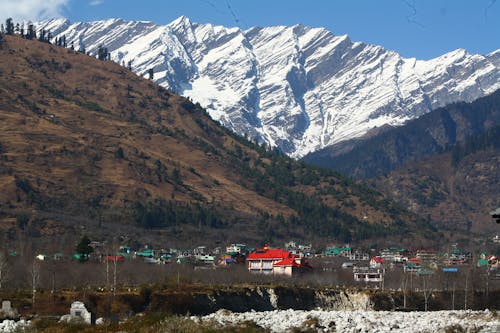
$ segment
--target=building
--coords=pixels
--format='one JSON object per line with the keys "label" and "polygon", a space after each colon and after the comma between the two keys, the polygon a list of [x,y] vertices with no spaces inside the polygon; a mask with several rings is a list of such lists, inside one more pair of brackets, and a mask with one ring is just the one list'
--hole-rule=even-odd
{"label": "building", "polygon": [[269,249],[267,245],[265,247],[247,255],[248,268],[250,272],[255,272],[267,274],[273,274],[273,265],[283,260],[291,257],[292,255],[290,252],[282,249]]}
{"label": "building", "polygon": [[294,256],[292,254],[292,257],[285,259],[273,264],[273,274],[278,274],[290,276],[305,272],[311,270],[312,268],[308,263],[306,259],[303,258],[299,260]]}
{"label": "building", "polygon": [[354,261],[366,261],[370,260],[370,257],[368,253],[362,252],[358,250],[353,251],[355,252],[351,252],[351,253],[349,256],[349,260]]}
{"label": "building", "polygon": [[370,267],[373,268],[381,268],[385,261],[384,258],[377,256],[375,257],[373,257],[370,261]]}
{"label": "building", "polygon": [[416,258],[418,258],[425,262],[438,260],[437,259],[437,255],[436,251],[432,250],[418,250],[416,254]]}
{"label": "building", "polygon": [[350,257],[350,256],[352,252],[352,248],[347,246],[343,246],[345,247],[337,247],[327,248],[325,251],[325,255],[328,256],[337,256]]}
{"label": "building", "polygon": [[307,245],[302,244],[298,244],[294,241],[293,240],[284,244],[285,249],[293,254],[297,255],[301,257],[308,257],[312,256],[312,244],[305,244]]}
{"label": "building", "polygon": [[241,244],[237,243],[236,244],[232,244],[226,247],[226,254],[231,255],[239,254],[243,254],[246,253],[247,247],[245,244]]}
{"label": "building", "polygon": [[383,282],[384,279],[385,269],[380,268],[364,267],[357,267],[353,269],[354,280],[358,282]]}

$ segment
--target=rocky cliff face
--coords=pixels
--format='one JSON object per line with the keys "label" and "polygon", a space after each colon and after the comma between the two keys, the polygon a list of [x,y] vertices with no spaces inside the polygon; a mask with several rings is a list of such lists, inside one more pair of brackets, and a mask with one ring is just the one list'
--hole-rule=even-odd
{"label": "rocky cliff face", "polygon": [[142,76],[153,68],[155,80],[162,85],[191,98],[207,109],[212,117],[230,129],[276,146],[289,155],[297,157],[344,140],[361,136],[371,129],[387,124],[400,125],[433,109],[455,101],[470,101],[492,92],[500,87],[500,50],[484,55],[470,54],[461,49],[427,61],[403,58],[397,53],[378,46],[351,41],[347,35],[337,36],[325,29],[296,26],[255,27],[245,30],[192,22],[187,17],[181,17],[167,25],[161,26],[148,22],[130,22],[117,19],[84,23],[72,23],[63,19],[40,22],[37,26],[50,30],[54,37],[65,35],[70,46],[96,54],[99,44],[107,47],[114,61],[125,64],[131,63],[133,70]]}
{"label": "rocky cliff face", "polygon": [[300,287],[254,287],[252,288],[233,288],[225,290],[215,290],[210,293],[205,292],[193,293],[178,293],[174,296],[170,294],[154,294],[151,304],[151,310],[158,311],[168,311],[180,314],[188,313],[198,315],[204,315],[223,309],[235,312],[260,311],[269,311],[279,309],[311,310],[320,308],[326,310],[374,310],[374,305],[368,292],[358,291],[351,291],[336,289],[316,289]]}

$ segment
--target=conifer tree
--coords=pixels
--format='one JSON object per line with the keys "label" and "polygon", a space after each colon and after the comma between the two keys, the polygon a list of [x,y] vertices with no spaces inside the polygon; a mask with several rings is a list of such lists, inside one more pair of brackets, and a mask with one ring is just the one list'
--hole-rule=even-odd
{"label": "conifer tree", "polygon": [[26,36],[26,38],[30,40],[37,37],[36,36],[34,25],[30,23],[29,25],[28,23],[28,28]]}
{"label": "conifer tree", "polygon": [[153,80],[154,75],[154,71],[152,67],[151,69],[148,70],[148,78],[149,80]]}
{"label": "conifer tree", "polygon": [[6,30],[6,34],[11,35],[14,33],[14,25],[12,21],[12,18],[7,18],[6,20],[6,24],[5,28]]}
{"label": "conifer tree", "polygon": [[77,245],[75,249],[76,253],[84,256],[81,257],[84,258],[88,257],[89,254],[93,252],[93,248],[90,245],[91,242],[89,238],[86,235],[82,237],[80,241]]}
{"label": "conifer tree", "polygon": [[104,45],[100,45],[98,48],[98,59],[101,60],[107,60],[109,56],[108,49],[104,47],[102,46]]}
{"label": "conifer tree", "polygon": [[39,41],[40,41],[44,42],[46,39],[46,33],[44,29],[41,29],[39,35],[39,39],[38,37]]}

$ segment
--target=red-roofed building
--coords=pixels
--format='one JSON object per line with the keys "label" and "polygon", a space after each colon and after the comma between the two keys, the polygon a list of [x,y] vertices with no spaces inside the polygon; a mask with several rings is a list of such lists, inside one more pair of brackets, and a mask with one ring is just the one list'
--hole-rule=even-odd
{"label": "red-roofed building", "polygon": [[293,254],[291,252],[281,249],[269,249],[267,245],[265,247],[249,254],[246,259],[248,263],[248,268],[250,272],[254,272],[268,274],[284,274],[290,276],[296,272],[313,269],[308,263],[306,259]]}
{"label": "red-roofed building", "polygon": [[375,268],[380,268],[384,262],[385,261],[384,258],[377,256],[375,257],[373,257],[370,261],[370,267]]}
{"label": "red-roofed building", "polygon": [[273,274],[282,274],[290,276],[294,274],[299,273],[313,269],[309,264],[305,258],[299,258],[294,255],[291,257],[283,260],[273,264]]}
{"label": "red-roofed building", "polygon": [[273,264],[277,263],[285,259],[287,259],[293,256],[290,252],[280,249],[269,249],[267,245],[265,247],[249,254],[246,259],[248,263],[248,268],[250,272],[256,272],[268,274],[273,274]]}

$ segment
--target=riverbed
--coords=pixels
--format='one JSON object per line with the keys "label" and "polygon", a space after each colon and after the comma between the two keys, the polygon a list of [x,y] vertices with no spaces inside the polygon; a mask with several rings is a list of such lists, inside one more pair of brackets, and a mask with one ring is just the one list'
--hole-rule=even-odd
{"label": "riverbed", "polygon": [[219,326],[240,325],[248,321],[277,333],[292,331],[294,328],[309,329],[320,332],[406,332],[410,333],[423,332],[463,332],[500,333],[500,316],[493,310],[476,311],[464,310],[458,311],[400,312],[378,311],[333,311],[315,310],[311,311],[291,310],[277,310],[271,311],[235,313],[225,310],[220,310],[212,314],[200,317],[191,317],[197,321],[212,322]]}

